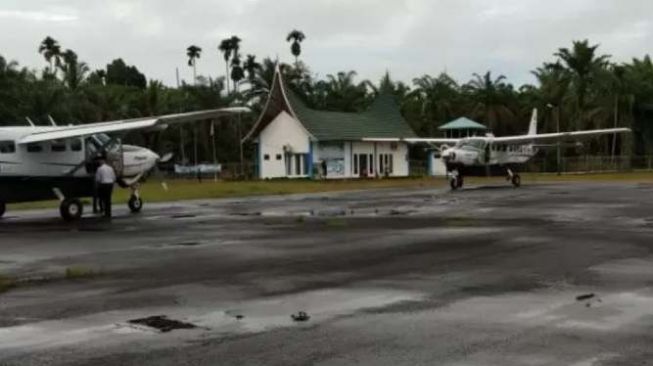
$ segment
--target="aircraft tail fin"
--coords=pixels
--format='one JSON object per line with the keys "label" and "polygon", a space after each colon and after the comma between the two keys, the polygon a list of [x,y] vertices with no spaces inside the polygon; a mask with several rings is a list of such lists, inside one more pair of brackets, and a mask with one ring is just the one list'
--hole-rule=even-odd
{"label": "aircraft tail fin", "polygon": [[537,126],[538,112],[536,108],[534,110],[533,108],[532,116],[530,122],[528,133],[528,135],[536,135],[537,133]]}

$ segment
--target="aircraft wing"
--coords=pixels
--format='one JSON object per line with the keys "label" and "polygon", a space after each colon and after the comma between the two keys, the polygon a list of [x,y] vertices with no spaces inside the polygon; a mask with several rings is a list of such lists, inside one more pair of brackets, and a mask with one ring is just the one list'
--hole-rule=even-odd
{"label": "aircraft wing", "polygon": [[404,142],[412,144],[417,143],[426,143],[439,145],[444,144],[450,144],[452,145],[457,143],[461,139],[451,138],[363,138],[362,141],[371,142]]}
{"label": "aircraft wing", "polygon": [[631,132],[630,128],[611,128],[609,129],[603,129],[579,131],[554,133],[551,133],[528,135],[498,137],[492,137],[492,143],[516,144],[539,143],[575,140],[602,135],[610,134]]}
{"label": "aircraft wing", "polygon": [[231,114],[250,112],[249,108],[243,107],[224,108],[160,116],[92,123],[72,126],[52,127],[45,131],[35,132],[22,137],[16,142],[19,144],[26,144],[61,139],[92,135],[100,133],[112,133],[159,127],[166,127],[167,125],[192,122],[211,119]]}

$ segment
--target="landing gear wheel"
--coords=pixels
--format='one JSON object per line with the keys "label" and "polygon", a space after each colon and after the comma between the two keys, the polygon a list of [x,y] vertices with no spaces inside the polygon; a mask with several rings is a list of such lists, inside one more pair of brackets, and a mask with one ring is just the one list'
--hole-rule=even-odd
{"label": "landing gear wheel", "polygon": [[518,174],[514,174],[512,177],[511,181],[514,187],[516,188],[520,187],[521,181],[521,179],[519,175]]}
{"label": "landing gear wheel", "polygon": [[61,202],[60,207],[60,213],[62,217],[65,221],[74,221],[78,220],[82,217],[83,211],[83,205],[80,200],[75,198],[65,199],[65,200]]}
{"label": "landing gear wheel", "polygon": [[6,205],[5,203],[0,201],[0,218],[2,218],[6,211]]}
{"label": "landing gear wheel", "polygon": [[141,198],[136,196],[137,195],[132,195],[129,200],[128,202],[128,206],[131,212],[134,213],[138,213],[142,210],[143,204],[143,202]]}
{"label": "landing gear wheel", "polygon": [[451,190],[456,190],[463,187],[463,180],[462,176],[455,176],[450,179],[450,184]]}

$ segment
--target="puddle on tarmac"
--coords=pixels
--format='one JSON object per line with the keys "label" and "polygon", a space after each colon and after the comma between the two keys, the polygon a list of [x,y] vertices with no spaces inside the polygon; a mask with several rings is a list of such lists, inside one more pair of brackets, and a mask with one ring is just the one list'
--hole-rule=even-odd
{"label": "puddle on tarmac", "polygon": [[[243,303],[227,310],[221,310],[194,317],[189,317],[189,321],[196,325],[218,330],[222,327],[226,330],[235,326],[235,330],[247,332],[257,332],[272,328],[297,325],[290,315],[303,311],[310,315],[310,320],[301,324],[312,324],[339,316],[344,316],[352,314],[358,311],[384,307],[401,302],[416,301],[424,297],[420,293],[389,290],[365,289],[330,289],[289,295],[251,302]],[[237,319],[236,315],[241,315],[243,318]]]}

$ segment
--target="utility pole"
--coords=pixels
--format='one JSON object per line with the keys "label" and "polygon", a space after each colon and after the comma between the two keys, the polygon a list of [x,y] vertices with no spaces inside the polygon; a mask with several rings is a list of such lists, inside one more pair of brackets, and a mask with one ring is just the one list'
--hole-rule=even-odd
{"label": "utility pole", "polygon": [[214,173],[214,182],[217,182],[217,159],[216,148],[215,133],[215,129],[214,125],[215,121],[212,120],[211,123],[210,133],[212,144],[213,155]]}
{"label": "utility pole", "polygon": [[[560,176],[561,174],[561,150],[560,139],[558,136],[557,149],[557,175]],[[556,106],[557,111],[556,115],[557,115],[556,119],[557,125],[557,132],[559,135],[560,131],[560,105]]]}
{"label": "utility pole", "polygon": [[243,152],[242,131],[242,121],[241,114],[239,111],[238,116],[238,130],[239,138],[240,156],[241,176],[241,178],[244,177],[244,156]]}
{"label": "utility pole", "polygon": [[[187,163],[186,162],[186,158],[184,144],[183,128],[183,124],[179,124],[180,145],[180,150],[182,157],[182,165]],[[176,77],[177,89],[179,92],[180,84],[179,70],[177,66],[176,71]],[[177,111],[181,113],[181,108]]]}

